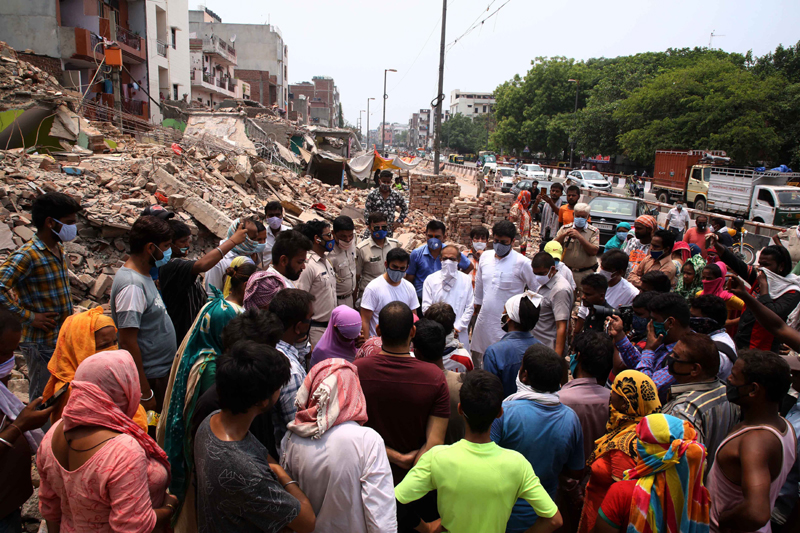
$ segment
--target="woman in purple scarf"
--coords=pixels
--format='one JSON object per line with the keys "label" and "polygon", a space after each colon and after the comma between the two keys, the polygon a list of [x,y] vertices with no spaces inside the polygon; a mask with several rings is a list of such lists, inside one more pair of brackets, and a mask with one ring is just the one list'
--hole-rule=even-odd
{"label": "woman in purple scarf", "polygon": [[323,360],[333,358],[342,358],[350,362],[354,361],[356,350],[356,340],[361,330],[361,318],[360,313],[344,304],[333,309],[327,329],[313,350],[310,363],[311,367]]}

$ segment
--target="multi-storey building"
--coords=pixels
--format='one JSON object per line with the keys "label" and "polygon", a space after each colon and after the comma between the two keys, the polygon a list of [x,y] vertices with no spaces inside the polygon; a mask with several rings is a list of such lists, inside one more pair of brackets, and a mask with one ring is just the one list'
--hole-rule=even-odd
{"label": "multi-storey building", "polygon": [[[298,100],[301,96],[305,97],[308,107],[308,123],[329,127],[338,127],[340,95],[332,77],[325,76],[314,76],[311,82],[306,81],[289,85],[290,103]],[[299,111],[290,107],[290,113]]]}
{"label": "multi-storey building", "polygon": [[454,115],[458,113],[468,117],[473,118],[478,115],[492,112],[496,101],[492,93],[484,93],[464,91],[456,89],[451,91],[450,104],[450,115]]}

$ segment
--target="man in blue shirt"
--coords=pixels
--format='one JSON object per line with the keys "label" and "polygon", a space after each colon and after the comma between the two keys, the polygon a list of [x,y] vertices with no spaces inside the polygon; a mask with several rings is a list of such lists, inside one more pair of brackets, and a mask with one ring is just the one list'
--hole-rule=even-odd
{"label": "man in blue shirt", "polygon": [[[526,350],[519,376],[521,384],[518,391],[503,402],[503,415],[495,420],[491,429],[491,439],[501,447],[519,452],[530,462],[542,485],[551,497],[555,499],[561,473],[572,479],[581,479],[585,465],[582,430],[578,416],[572,409],[562,404],[558,397],[562,377],[566,369],[564,360],[553,349],[537,343]],[[536,522],[537,516],[531,506],[523,500],[517,500],[506,528],[507,533],[526,532]]]}
{"label": "man in blue shirt", "polygon": [[506,303],[501,317],[502,327],[506,333],[498,342],[488,347],[483,360],[484,369],[499,377],[503,385],[505,395],[509,396],[517,392],[517,379],[525,351],[529,346],[540,343],[531,333],[539,319],[541,298],[531,292],[511,297]]}
{"label": "man in blue shirt", "polygon": [[[413,250],[410,255],[410,263],[405,278],[414,284],[418,298],[421,303],[424,283],[425,279],[431,274],[442,269],[441,254],[446,234],[446,226],[442,221],[432,220],[426,226],[427,243]],[[473,268],[472,264],[463,253],[459,255],[458,269],[468,274]]]}

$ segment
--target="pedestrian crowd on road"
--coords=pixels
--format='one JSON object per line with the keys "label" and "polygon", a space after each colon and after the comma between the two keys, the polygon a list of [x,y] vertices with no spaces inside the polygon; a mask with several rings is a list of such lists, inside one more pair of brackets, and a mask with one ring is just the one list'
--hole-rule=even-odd
{"label": "pedestrian crowd on road", "polygon": [[[408,253],[394,237],[403,227],[409,208],[385,170],[364,206],[365,236],[347,215],[290,225],[279,202],[267,202],[263,216],[234,219],[217,248],[193,255],[190,228],[158,205],[146,208],[127,234],[128,256],[113,278],[108,311],[74,309],[66,244],[76,238],[81,205],[69,196],[52,191],[36,198],[31,209],[37,233],[0,266],[0,450],[3,486],[0,531],[22,531],[21,507],[33,493],[32,461],[39,473],[38,505],[48,531],[304,532],[455,532],[612,533],[791,532],[800,524],[800,278],[793,272],[798,259],[779,240],[761,250],[755,267],[733,253],[724,221],[690,214],[677,204],[662,226],[651,214],[620,225],[604,246],[579,188],[554,184],[546,195],[521,191],[506,220],[470,230],[468,250],[450,241],[444,221],[428,221],[425,243]],[[27,406],[7,388],[20,349],[31,385]],[[800,228],[788,241],[800,247]]]}

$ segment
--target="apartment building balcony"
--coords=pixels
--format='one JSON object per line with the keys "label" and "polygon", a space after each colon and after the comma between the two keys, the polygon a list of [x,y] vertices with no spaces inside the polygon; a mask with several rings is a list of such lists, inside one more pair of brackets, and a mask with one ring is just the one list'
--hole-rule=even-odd
{"label": "apartment building balcony", "polygon": [[236,66],[237,62],[236,50],[226,41],[217,36],[203,37],[202,46],[203,53],[216,56],[218,63]]}
{"label": "apartment building balcony", "polygon": [[[130,30],[118,25],[116,28],[116,42],[120,45],[123,55],[137,63],[145,62],[147,57],[146,50],[146,46],[143,38]],[[98,17],[98,21],[99,35],[109,40],[112,40],[110,23],[109,19]]]}
{"label": "apartment building balcony", "polygon": [[234,79],[230,78],[225,79],[218,76],[213,76],[202,72],[198,70],[194,70],[192,74],[192,79],[191,83],[192,87],[202,89],[230,98],[235,98],[236,83]]}
{"label": "apartment building balcony", "polygon": [[162,57],[167,58],[167,51],[169,47],[167,43],[160,40],[156,41],[157,50],[157,54]]}
{"label": "apartment building balcony", "polygon": [[[59,27],[59,37],[62,54],[62,59],[71,60],[80,66],[83,62],[87,62],[86,67],[94,66],[102,60],[104,56],[103,38],[99,34],[83,28],[75,27]],[[119,38],[121,34],[118,32],[118,42],[123,52],[123,61],[127,64],[140,64],[145,61],[144,50],[140,52],[130,44],[126,44]],[[143,41],[132,39],[130,35],[125,35],[129,42],[139,46],[143,46]]]}

